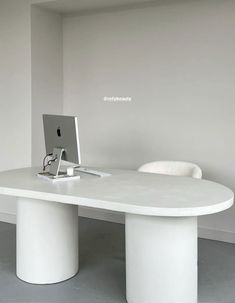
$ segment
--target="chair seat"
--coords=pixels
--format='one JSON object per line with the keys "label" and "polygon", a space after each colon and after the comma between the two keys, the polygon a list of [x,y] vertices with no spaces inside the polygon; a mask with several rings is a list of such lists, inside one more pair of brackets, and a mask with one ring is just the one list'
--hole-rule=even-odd
{"label": "chair seat", "polygon": [[154,162],[146,163],[139,168],[138,171],[143,172],[154,173],[172,175],[183,176],[187,177],[198,178],[198,179],[202,178],[202,172],[201,168],[197,165],[193,163],[188,162],[176,161],[156,161]]}

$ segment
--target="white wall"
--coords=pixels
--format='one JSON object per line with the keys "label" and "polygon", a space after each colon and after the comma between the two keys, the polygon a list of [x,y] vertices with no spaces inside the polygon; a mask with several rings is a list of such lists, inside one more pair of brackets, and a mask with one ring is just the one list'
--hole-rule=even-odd
{"label": "white wall", "polygon": [[[82,150],[83,164],[114,167],[135,168],[148,161],[164,159],[191,161],[200,165],[204,173],[204,177],[221,183],[235,189],[235,142],[234,138],[235,126],[235,91],[234,87],[235,73],[235,41],[234,37],[235,19],[235,1],[204,0],[206,1],[175,2],[169,5],[159,5],[155,7],[83,16],[67,16],[64,20],[64,113],[78,115]],[[235,233],[235,207],[222,214],[205,217],[200,220],[200,226],[204,228]],[[103,101],[103,96],[132,96],[132,102],[112,103]]]}
{"label": "white wall", "polygon": [[[63,96],[62,31],[62,19],[60,15],[43,10],[36,7],[33,7],[31,16],[31,0],[25,0],[17,1],[11,0],[0,0],[0,129],[1,145],[0,170],[4,170],[34,165],[41,165],[41,160],[44,153],[44,142],[42,128],[42,119],[41,114],[45,112],[50,113],[61,113],[63,108],[62,101]],[[0,216],[2,221],[15,222],[15,217],[16,207],[15,198],[0,196],[1,201],[0,206]],[[32,75],[31,72],[31,58],[32,60]]]}
{"label": "white wall", "polygon": [[[31,76],[30,43],[30,10],[29,1],[1,0],[0,3],[0,136],[1,140],[0,167],[1,171],[14,168],[18,168],[30,165],[31,161],[31,85],[30,80]],[[0,196],[1,201],[0,206],[0,211],[6,218],[11,214],[15,212],[15,199]]]}
{"label": "white wall", "polygon": [[[72,16],[64,18],[64,114],[78,114],[82,149],[83,164],[129,168],[135,169],[144,162],[159,159],[176,159],[196,162],[202,167],[205,177],[220,182],[234,189],[234,153],[235,145],[233,138],[235,105],[233,101],[235,94],[233,87],[235,77],[234,64],[234,56],[235,42],[233,38],[235,1],[208,0],[202,1],[192,1],[139,9],[82,16]],[[62,112],[62,53],[61,16],[35,8],[32,13],[32,109],[31,106],[30,1],[0,0],[0,130],[2,150],[0,160],[0,170],[31,165],[31,148],[34,165],[39,163],[44,152],[41,119],[41,112]],[[205,236],[226,238],[235,240],[235,212],[234,208],[222,214],[206,217],[200,221]],[[14,199],[1,198],[0,213],[13,214],[15,209]],[[103,96],[132,96],[132,103],[109,103],[103,101]],[[90,215],[118,221],[122,219],[114,215],[94,213]],[[83,210],[83,214],[89,217],[89,210]],[[31,146],[31,126],[33,142]]]}
{"label": "white wall", "polygon": [[61,114],[63,109],[63,62],[62,31],[62,17],[58,14],[48,11],[33,5],[31,13],[31,40],[32,62],[32,165],[37,166],[42,164],[42,160],[45,155],[44,137],[43,132],[42,113]]}

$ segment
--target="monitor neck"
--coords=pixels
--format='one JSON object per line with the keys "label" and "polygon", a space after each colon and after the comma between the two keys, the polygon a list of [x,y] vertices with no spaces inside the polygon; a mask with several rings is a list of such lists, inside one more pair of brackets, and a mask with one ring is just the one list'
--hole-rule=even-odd
{"label": "monitor neck", "polygon": [[53,153],[52,157],[53,161],[51,163],[49,172],[51,172],[49,173],[55,176],[58,176],[59,174],[61,164],[61,160],[64,152],[65,152],[65,149],[63,148],[55,148],[53,149]]}

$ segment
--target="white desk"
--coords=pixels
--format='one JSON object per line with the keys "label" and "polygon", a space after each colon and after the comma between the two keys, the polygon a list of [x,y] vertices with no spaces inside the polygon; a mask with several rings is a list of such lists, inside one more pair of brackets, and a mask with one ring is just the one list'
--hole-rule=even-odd
{"label": "white desk", "polygon": [[53,184],[36,176],[39,168],[26,168],[0,173],[0,194],[18,197],[17,214],[17,276],[21,279],[31,283],[42,284],[55,283],[70,278],[78,272],[78,218],[77,213],[79,205],[125,213],[126,221],[126,275],[127,299],[129,303],[197,303],[197,216],[219,212],[231,207],[233,203],[233,194],[231,190],[221,185],[208,181],[181,177],[142,173],[133,171],[107,170],[112,173],[111,177],[100,178],[83,174],[81,179],[67,182],[58,182]]}

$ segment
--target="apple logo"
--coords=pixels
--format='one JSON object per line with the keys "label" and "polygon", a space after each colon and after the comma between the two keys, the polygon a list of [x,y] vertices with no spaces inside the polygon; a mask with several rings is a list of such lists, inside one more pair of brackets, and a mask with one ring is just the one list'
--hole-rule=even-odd
{"label": "apple logo", "polygon": [[61,130],[59,126],[57,129],[57,133],[58,137],[61,137]]}

